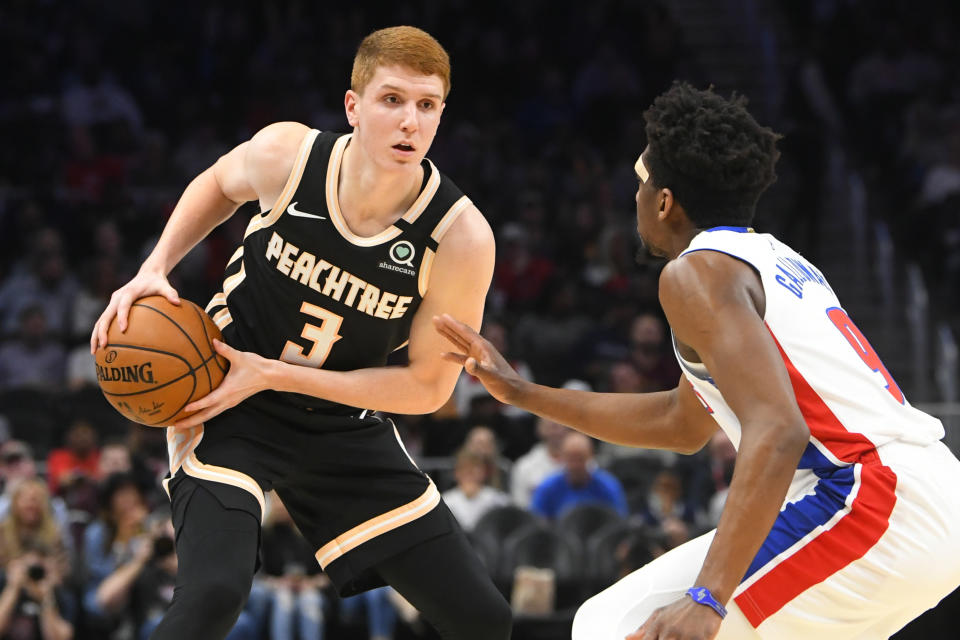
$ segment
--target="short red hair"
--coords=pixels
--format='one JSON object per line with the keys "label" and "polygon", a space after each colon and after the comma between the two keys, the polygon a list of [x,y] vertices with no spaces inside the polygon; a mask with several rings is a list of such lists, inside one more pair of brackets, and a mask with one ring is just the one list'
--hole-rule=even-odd
{"label": "short red hair", "polygon": [[361,94],[380,66],[398,65],[406,67],[426,75],[438,75],[443,83],[445,100],[450,90],[450,63],[448,54],[435,38],[421,29],[410,26],[396,26],[375,31],[364,38],[359,47],[355,57],[351,77],[351,89]]}

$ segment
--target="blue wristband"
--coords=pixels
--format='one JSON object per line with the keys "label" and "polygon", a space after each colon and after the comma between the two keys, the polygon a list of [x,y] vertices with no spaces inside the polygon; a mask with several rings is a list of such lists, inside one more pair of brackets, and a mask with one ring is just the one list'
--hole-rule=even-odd
{"label": "blue wristband", "polygon": [[707,587],[692,587],[686,591],[686,595],[690,596],[694,602],[707,606],[713,609],[721,618],[725,618],[727,612],[724,606],[717,601]]}

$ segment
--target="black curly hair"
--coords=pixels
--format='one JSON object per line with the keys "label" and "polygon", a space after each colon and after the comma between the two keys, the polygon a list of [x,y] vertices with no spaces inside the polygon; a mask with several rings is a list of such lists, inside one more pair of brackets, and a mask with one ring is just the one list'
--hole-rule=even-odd
{"label": "black curly hair", "polygon": [[648,147],[646,158],[654,187],[672,189],[675,198],[698,229],[722,225],[745,226],[751,224],[759,196],[776,180],[775,165],[780,155],[775,145],[780,136],[769,128],[760,126],[746,109],[747,98],[735,94],[728,100],[710,90],[697,90],[687,83],[677,82],[668,91],[656,98],[644,114]]}

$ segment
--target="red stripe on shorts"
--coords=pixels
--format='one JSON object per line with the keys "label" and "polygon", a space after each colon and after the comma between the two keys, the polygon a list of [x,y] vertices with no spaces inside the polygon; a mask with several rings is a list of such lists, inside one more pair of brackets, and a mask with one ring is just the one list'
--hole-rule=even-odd
{"label": "red stripe on shorts", "polygon": [[779,564],[734,599],[752,626],[756,627],[798,595],[861,557],[874,546],[889,526],[889,517],[896,502],[896,475],[890,468],[882,465],[874,445],[862,434],[848,431],[816,392],[802,376],[777,341],[778,347],[790,378],[798,404],[812,435],[840,460],[850,463],[860,463],[860,488],[848,514]]}

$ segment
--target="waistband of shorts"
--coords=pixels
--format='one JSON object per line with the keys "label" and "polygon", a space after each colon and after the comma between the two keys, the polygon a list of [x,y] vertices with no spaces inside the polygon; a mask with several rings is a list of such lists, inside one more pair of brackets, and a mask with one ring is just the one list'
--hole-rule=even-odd
{"label": "waistband of shorts", "polygon": [[306,406],[287,401],[279,394],[268,394],[261,393],[250,397],[243,401],[240,406],[245,409],[266,414],[284,420],[291,420],[300,423],[314,423],[321,428],[327,424],[340,426],[346,421],[355,421],[368,424],[383,420],[379,413],[371,410],[336,404],[332,404],[328,407]]}

